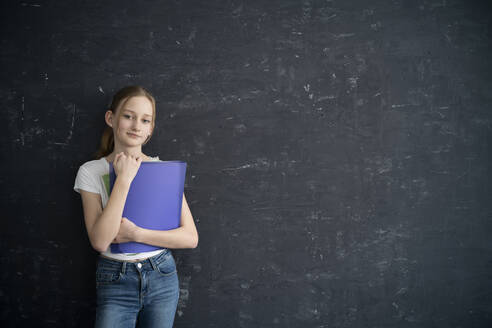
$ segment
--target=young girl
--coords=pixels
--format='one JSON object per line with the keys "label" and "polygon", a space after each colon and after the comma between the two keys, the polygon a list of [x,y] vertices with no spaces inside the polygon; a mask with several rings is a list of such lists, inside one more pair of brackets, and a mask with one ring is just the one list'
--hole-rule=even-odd
{"label": "young girl", "polygon": [[[109,109],[104,116],[107,126],[103,134],[100,148],[95,155],[96,159],[86,162],[79,168],[75,181],[74,190],[81,194],[85,223],[90,243],[100,254],[97,260],[96,279],[97,306],[96,311],[95,327],[135,327],[137,323],[141,327],[172,327],[179,297],[179,283],[174,259],[170,249],[175,248],[196,248],[198,241],[198,234],[184,194],[183,195],[180,228],[164,231],[146,229],[136,226],[133,222],[122,216],[125,202],[131,183],[137,172],[142,161],[159,161],[159,156],[151,157],[142,153],[142,145],[146,144],[153,133],[156,113],[154,97],[140,86],[129,86],[121,89],[114,96]],[[162,248],[154,251],[138,253],[111,253],[110,244],[134,241],[157,246]],[[109,165],[112,161],[117,177],[109,197]]]}

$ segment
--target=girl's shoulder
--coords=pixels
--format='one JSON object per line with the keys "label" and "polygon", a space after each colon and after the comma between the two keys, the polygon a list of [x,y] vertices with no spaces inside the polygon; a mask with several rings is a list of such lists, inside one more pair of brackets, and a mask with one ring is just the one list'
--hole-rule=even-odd
{"label": "girl's shoulder", "polygon": [[99,172],[108,170],[109,172],[109,164],[105,158],[106,157],[102,157],[102,158],[94,160],[90,160],[84,163],[79,167],[83,168],[82,167],[86,170],[90,172],[99,173]]}

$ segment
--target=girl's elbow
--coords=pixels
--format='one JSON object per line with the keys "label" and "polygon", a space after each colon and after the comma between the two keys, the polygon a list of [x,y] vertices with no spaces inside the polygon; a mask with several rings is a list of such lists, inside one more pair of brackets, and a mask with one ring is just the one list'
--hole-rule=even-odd
{"label": "girl's elbow", "polygon": [[196,233],[191,239],[190,248],[194,249],[195,248],[198,246],[198,236]]}
{"label": "girl's elbow", "polygon": [[100,253],[106,251],[109,245],[95,244],[96,243],[92,244],[93,249]]}
{"label": "girl's elbow", "polygon": [[98,252],[102,252],[106,251],[109,246],[109,243],[104,243],[106,242],[99,237],[101,236],[96,235],[94,229],[93,229],[88,233],[89,241],[93,249]]}
{"label": "girl's elbow", "polygon": [[95,251],[100,252],[100,253],[106,251],[109,246],[110,245],[103,242],[104,241],[96,240],[96,238],[92,238],[90,239],[91,245]]}
{"label": "girl's elbow", "polygon": [[93,249],[98,252],[102,252],[102,247],[98,245],[94,244],[91,244]]}

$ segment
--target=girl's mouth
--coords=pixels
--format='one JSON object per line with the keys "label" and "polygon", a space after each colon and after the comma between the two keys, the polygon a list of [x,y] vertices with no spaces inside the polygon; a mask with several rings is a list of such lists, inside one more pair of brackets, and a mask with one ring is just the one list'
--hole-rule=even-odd
{"label": "girl's mouth", "polygon": [[140,136],[130,133],[127,134],[133,138],[137,138]]}

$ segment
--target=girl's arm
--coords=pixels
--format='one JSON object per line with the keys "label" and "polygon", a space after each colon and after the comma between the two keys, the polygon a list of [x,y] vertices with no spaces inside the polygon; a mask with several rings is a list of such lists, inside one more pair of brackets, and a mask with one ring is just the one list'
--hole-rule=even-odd
{"label": "girl's arm", "polygon": [[111,194],[107,203],[106,207],[102,210],[100,194],[93,193],[81,189],[81,194],[84,212],[84,216],[89,239],[94,249],[100,252],[105,251],[118,233],[124,206],[131,182],[119,177],[117,177]]}
{"label": "girl's arm", "polygon": [[182,209],[180,223],[180,227],[170,230],[163,230],[165,231],[146,229],[138,226],[135,233],[135,241],[156,246],[174,249],[181,248],[196,248],[198,243],[198,235],[194,220],[186,200],[184,193],[183,192],[182,203]]}

